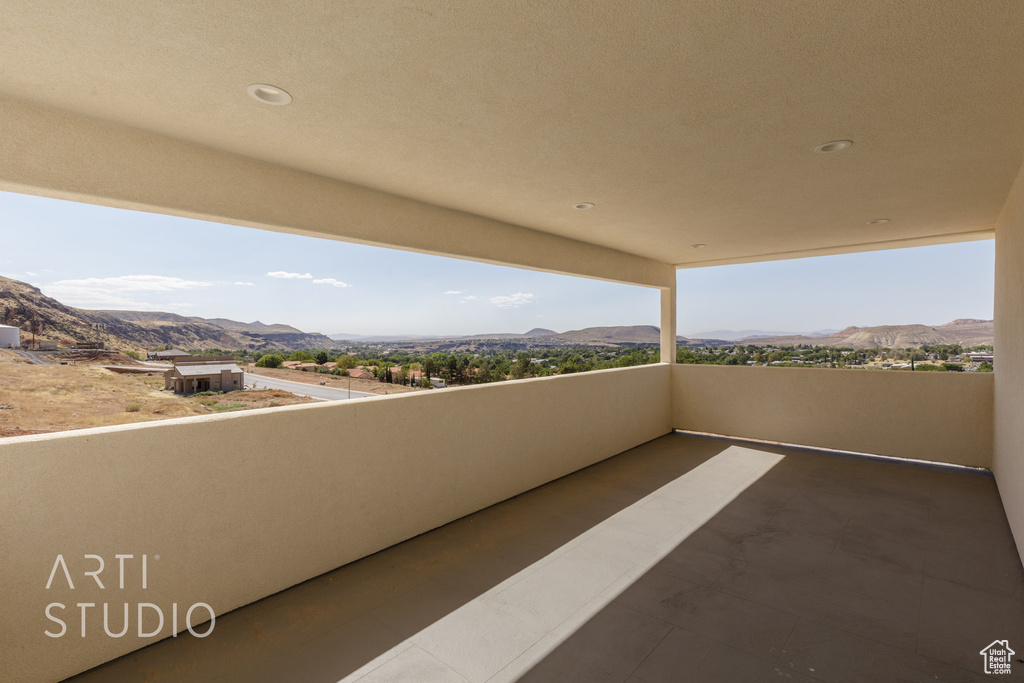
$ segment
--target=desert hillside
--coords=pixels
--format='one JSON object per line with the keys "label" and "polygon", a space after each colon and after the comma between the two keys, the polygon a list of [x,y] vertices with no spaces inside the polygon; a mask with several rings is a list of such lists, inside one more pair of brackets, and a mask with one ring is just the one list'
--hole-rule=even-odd
{"label": "desert hillside", "polygon": [[594,327],[568,331],[553,336],[561,340],[583,343],[615,343],[658,344],[660,340],[660,329],[655,326],[621,326],[619,327]]}
{"label": "desert hillside", "polygon": [[0,276],[0,324],[16,326],[30,333],[33,314],[40,326],[39,339],[58,341],[100,342],[119,349],[144,350],[159,347],[245,349],[257,350],[276,349],[330,348],[336,344],[324,335],[306,333],[286,325],[268,325],[260,322],[242,323],[225,319],[205,319],[197,317],[186,317],[171,313],[142,311],[108,311],[77,309],[46,296],[37,288],[23,282]]}
{"label": "desert hillside", "polygon": [[827,337],[812,337],[797,335],[778,337],[750,338],[742,340],[743,344],[765,345],[769,344],[774,346],[803,344],[824,346],[851,347],[856,349],[877,348],[915,348],[923,345],[958,344],[965,347],[994,344],[993,320],[958,319],[951,322],[933,327],[920,324],[875,326],[861,328],[852,326]]}
{"label": "desert hillside", "polygon": [[113,348],[141,350],[145,344],[122,336],[97,324],[98,321],[84,316],[80,310],[70,307],[42,294],[39,289],[26,283],[0,276],[0,324],[15,326],[22,330],[22,339],[27,342],[34,318],[39,332],[37,339],[54,341],[67,340],[78,342],[98,342],[107,344]]}

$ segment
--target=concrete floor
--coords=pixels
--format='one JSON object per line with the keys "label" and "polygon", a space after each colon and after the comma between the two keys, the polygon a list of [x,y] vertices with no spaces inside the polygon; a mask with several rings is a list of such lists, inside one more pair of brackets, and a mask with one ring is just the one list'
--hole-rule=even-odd
{"label": "concrete floor", "polygon": [[218,618],[211,637],[168,639],[72,679],[78,683],[109,681],[506,681],[965,681],[986,680],[980,650],[998,638],[1017,651],[1008,680],[1024,680],[1024,574],[990,475],[673,434]]}

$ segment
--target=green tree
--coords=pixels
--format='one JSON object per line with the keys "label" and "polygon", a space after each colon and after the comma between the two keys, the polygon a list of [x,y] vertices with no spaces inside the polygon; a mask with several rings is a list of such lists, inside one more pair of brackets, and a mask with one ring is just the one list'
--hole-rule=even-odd
{"label": "green tree", "polygon": [[570,374],[584,371],[582,365],[582,358],[577,354],[575,354],[564,361],[559,365],[558,370],[559,374]]}
{"label": "green tree", "polygon": [[529,354],[524,351],[520,351],[516,356],[516,360],[512,365],[510,369],[510,374],[512,379],[521,379],[529,376],[531,368],[531,360]]}
{"label": "green tree", "polygon": [[256,363],[256,367],[269,368],[277,368],[281,366],[285,359],[281,354],[268,354],[262,356]]}
{"label": "green tree", "polygon": [[330,358],[326,351],[320,349],[314,356],[314,361],[319,365],[323,365],[328,362]]}
{"label": "green tree", "polygon": [[312,362],[314,361],[314,357],[309,351],[303,350],[297,350],[292,352],[288,359],[289,361]]}
{"label": "green tree", "polygon": [[455,382],[459,377],[460,358],[456,355],[449,355],[445,364],[445,368],[447,375],[449,381]]}

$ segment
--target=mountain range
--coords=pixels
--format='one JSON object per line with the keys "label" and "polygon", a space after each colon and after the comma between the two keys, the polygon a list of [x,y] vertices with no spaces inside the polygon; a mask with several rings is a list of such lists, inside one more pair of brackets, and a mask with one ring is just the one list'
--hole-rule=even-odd
{"label": "mountain range", "polygon": [[[993,343],[994,333],[992,320],[959,319],[939,326],[928,326],[919,324],[866,327],[848,327],[843,330],[821,330],[806,334],[786,334],[776,335],[755,330],[730,331],[722,330],[690,337],[677,336],[677,344],[688,346],[718,346],[738,344],[783,346],[800,344],[860,348],[903,348],[939,344],[960,344],[966,347]],[[525,340],[566,344],[600,345],[607,344],[638,344],[657,345],[660,340],[660,330],[657,326],[594,327],[557,333],[551,330],[535,329],[523,334],[495,334],[445,337],[367,337],[331,335],[334,339],[361,342],[392,342],[467,341],[492,339]]]}
{"label": "mountain range", "polygon": [[692,339],[718,339],[730,341],[740,341],[751,338],[760,338],[790,336],[804,336],[812,338],[826,337],[841,331],[837,329],[824,329],[806,333],[800,333],[788,331],[769,331],[754,329],[744,330],[715,330],[688,335]]}
{"label": "mountain range", "polygon": [[[164,312],[79,309],[65,305],[26,283],[0,276],[0,324],[12,325],[30,333],[33,317],[40,326],[37,330],[39,339],[103,342],[113,348],[141,351],[166,346],[188,349],[207,348],[256,350],[277,349],[327,349],[339,346],[338,342],[346,340],[358,343],[461,340],[519,340],[555,344],[612,345],[659,344],[660,328],[650,325],[583,328],[560,333],[544,328],[536,328],[524,333],[496,333],[453,337],[399,336],[381,336],[307,333],[285,324],[245,323],[223,318],[208,319]],[[840,331],[825,330],[804,335],[764,333],[758,330],[721,330],[691,338],[677,337],[679,345],[718,346],[736,343],[759,345],[822,345],[861,348],[902,348],[936,344],[958,344],[972,346],[993,343],[993,324],[991,320],[959,319],[934,327],[920,324],[846,328]]]}
{"label": "mountain range", "polygon": [[939,326],[930,326],[918,324],[902,325],[889,325],[861,328],[853,326],[825,337],[795,335],[744,339],[741,343],[757,345],[794,345],[803,344],[842,347],[851,347],[856,349],[873,348],[915,348],[923,345],[958,344],[967,347],[979,345],[990,345],[994,343],[994,321],[977,319],[958,319]]}
{"label": "mountain range", "polygon": [[553,330],[542,328],[535,328],[525,333],[494,333],[463,336],[399,335],[365,335],[349,333],[336,333],[328,335],[331,339],[338,341],[351,341],[360,343],[431,341],[443,339],[458,339],[462,340],[483,339],[508,339],[545,337],[559,334]]}
{"label": "mountain range", "polygon": [[325,335],[306,333],[287,325],[268,325],[261,322],[243,323],[222,318],[210,319],[183,316],[165,312],[88,310],[71,307],[41,293],[39,289],[23,282],[0,276],[0,324],[16,326],[30,333],[33,317],[37,322],[38,339],[55,341],[66,340],[104,343],[112,348],[141,351],[158,347],[241,349],[258,350],[268,349],[331,348],[337,344]]}

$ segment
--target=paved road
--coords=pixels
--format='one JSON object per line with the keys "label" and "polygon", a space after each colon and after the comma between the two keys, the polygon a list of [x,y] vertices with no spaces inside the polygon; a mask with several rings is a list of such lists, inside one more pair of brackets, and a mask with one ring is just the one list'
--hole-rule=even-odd
{"label": "paved road", "polygon": [[[348,389],[339,389],[290,381],[267,377],[250,373],[246,373],[245,379],[247,384],[251,384],[258,388],[266,388],[279,389],[299,395],[328,400],[346,400],[350,398]],[[355,391],[351,391],[351,399],[377,397],[377,394]]]}
{"label": "paved road", "polygon": [[42,354],[39,352],[23,349],[16,349],[15,353],[25,358],[34,364],[48,364],[51,362],[44,358]]}

